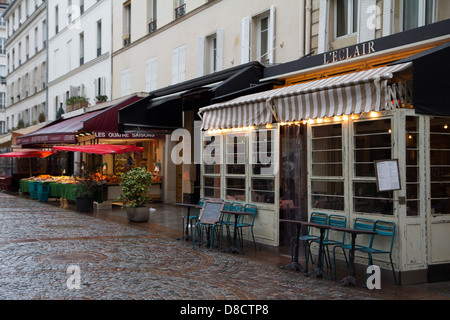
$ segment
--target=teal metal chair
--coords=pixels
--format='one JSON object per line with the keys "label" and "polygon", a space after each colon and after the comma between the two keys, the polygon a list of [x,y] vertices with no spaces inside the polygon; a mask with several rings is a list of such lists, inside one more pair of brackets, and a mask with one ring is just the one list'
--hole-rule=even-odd
{"label": "teal metal chair", "polygon": [[[193,235],[193,229],[197,221],[201,211],[201,208],[199,208],[194,211],[195,212],[191,212],[189,217],[190,223],[191,235]],[[197,204],[203,207],[204,203],[204,202],[208,200],[207,198],[200,198]],[[182,230],[184,233],[185,224],[186,226],[185,222],[187,218],[187,215],[183,216],[183,221],[182,226],[183,230]]]}
{"label": "teal metal chair", "polygon": [[253,229],[255,219],[257,212],[257,206],[252,204],[246,204],[243,209],[243,212],[250,213],[252,213],[252,215],[246,216],[242,216],[242,218],[240,222],[239,222],[237,226],[240,231],[239,235],[241,240],[241,246],[243,242],[243,236],[242,229],[245,228],[249,228],[251,232],[255,251],[256,253],[256,244]]}
{"label": "teal metal chair", "polygon": [[[327,229],[323,245],[327,249],[323,251],[326,256],[327,266],[330,267],[331,265],[331,260],[329,252],[329,246],[344,245],[345,243],[345,232],[338,232],[341,234],[340,237],[336,237],[335,239],[330,239],[330,232],[334,231]],[[328,217],[328,223],[327,221],[328,226],[345,228],[347,225],[347,217],[340,215],[333,214]],[[314,242],[319,242],[318,240],[314,240]]]}
{"label": "teal metal chair", "polygon": [[[353,229],[374,231],[375,227],[375,221],[371,219],[361,218],[357,218],[354,222]],[[340,248],[342,249],[347,266],[349,269],[349,263],[346,255],[345,250],[350,250],[352,246],[351,243],[345,244],[339,244],[334,246],[333,249],[334,271],[334,277],[336,280],[336,260],[335,256],[336,252],[336,248]],[[368,244],[356,243],[355,245],[355,249],[362,249],[366,248],[368,249],[372,247],[373,239],[374,235],[371,235],[369,239]]]}
{"label": "teal metal chair", "polygon": [[[307,234],[303,236],[300,236],[300,240],[304,242],[305,252],[305,257],[306,273],[308,269],[309,256],[312,262],[313,258],[310,249],[310,244],[315,241],[320,241],[320,236],[318,233],[317,235],[312,233],[313,227],[307,227]],[[312,212],[310,216],[310,220],[309,221],[314,223],[326,225],[328,222],[328,215],[324,213]],[[291,251],[294,247],[295,236],[291,240]],[[293,252],[291,252],[291,256],[293,256]]]}
{"label": "teal metal chair", "polygon": [[[234,228],[235,219],[234,215],[230,214],[223,214],[221,224],[222,227],[225,227],[226,231],[227,242],[228,246],[231,242],[231,235],[230,228]],[[239,212],[243,211],[243,206],[241,203],[237,202],[233,202],[227,206],[224,206],[224,211],[234,211]],[[237,222],[238,226],[240,224],[242,220],[241,216],[239,216]]]}
{"label": "teal metal chair", "polygon": [[[216,229],[220,228],[221,224],[221,215],[222,217],[221,211],[224,210],[224,201],[220,199],[215,199],[213,200],[206,200],[202,210],[195,225],[195,229],[193,239],[193,248],[195,248],[196,239],[198,233],[198,239],[200,243],[200,246],[203,242],[203,234],[206,233],[208,237],[210,248],[211,251],[214,246],[214,238],[216,233]],[[217,219],[212,222],[208,219],[204,219],[204,212],[207,208],[209,211],[208,204],[215,204],[219,206],[214,206],[213,211]]]}
{"label": "teal metal chair", "polygon": [[397,280],[393,263],[392,256],[392,251],[395,235],[396,226],[394,222],[378,220],[375,223],[374,231],[378,234],[375,235],[376,237],[381,236],[390,239],[390,244],[388,249],[373,248],[373,241],[370,247],[363,247],[355,249],[361,252],[367,253],[369,257],[368,266],[373,265],[372,258],[374,254],[388,254],[389,256],[391,267],[393,274],[395,283],[397,286]]}

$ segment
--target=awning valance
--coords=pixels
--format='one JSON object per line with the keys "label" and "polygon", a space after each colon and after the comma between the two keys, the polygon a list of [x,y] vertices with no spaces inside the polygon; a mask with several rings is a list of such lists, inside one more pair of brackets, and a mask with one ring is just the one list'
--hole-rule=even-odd
{"label": "awning valance", "polygon": [[19,151],[1,154],[0,158],[45,158],[52,155],[52,152],[50,151],[29,150],[28,150],[26,151]]}
{"label": "awning valance", "polygon": [[131,145],[120,145],[98,144],[93,145],[73,146],[56,146],[52,148],[54,152],[60,151],[64,151],[69,152],[69,151],[103,155],[110,154],[120,154],[125,153],[138,152],[143,153],[143,148]]}
{"label": "awning valance", "polygon": [[216,104],[200,109],[199,113],[203,115],[203,129],[219,129],[257,125],[269,123],[276,121],[283,122],[298,121],[313,118],[330,117],[364,112],[379,111],[384,108],[387,97],[387,85],[388,79],[392,78],[394,73],[405,70],[410,67],[410,63],[400,65],[377,68],[308,82],[245,96],[223,103]]}

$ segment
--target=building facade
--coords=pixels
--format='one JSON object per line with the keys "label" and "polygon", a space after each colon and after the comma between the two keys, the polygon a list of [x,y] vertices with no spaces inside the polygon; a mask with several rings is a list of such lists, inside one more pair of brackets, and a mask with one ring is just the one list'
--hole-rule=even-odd
{"label": "building facade", "polygon": [[[0,88],[0,135],[7,132],[6,123],[6,101],[7,91],[6,84],[7,68],[6,49],[5,45],[6,43],[7,35],[6,22],[3,17],[0,17],[0,74],[1,79]],[[2,15],[9,5],[9,1],[0,1],[0,16]]]}
{"label": "building facade", "polygon": [[7,38],[5,45],[7,60],[7,74],[6,79],[7,87],[6,110],[6,127],[8,131],[23,128],[35,124],[46,121],[47,117],[46,112],[47,105],[46,100],[47,76],[47,34],[46,1],[39,1],[22,0],[12,2],[3,14],[3,18],[7,23]]}
{"label": "building facade", "polygon": [[84,111],[72,105],[77,100],[86,100],[84,106],[93,105],[97,103],[111,99],[111,11],[112,1],[103,0],[99,1],[89,0],[83,1],[73,0],[64,2],[58,1],[48,1],[49,36],[48,53],[48,114],[49,120],[54,120],[62,114],[74,111],[79,113]]}

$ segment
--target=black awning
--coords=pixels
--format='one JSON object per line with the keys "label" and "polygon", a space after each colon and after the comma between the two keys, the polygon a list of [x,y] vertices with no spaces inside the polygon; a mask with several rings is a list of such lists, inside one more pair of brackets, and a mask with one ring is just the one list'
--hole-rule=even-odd
{"label": "black awning", "polygon": [[123,133],[133,131],[150,131],[158,133],[169,133],[174,130],[182,127],[182,119],[181,100],[179,99],[160,100],[152,101],[150,97],[149,97],[119,110],[119,133]]}
{"label": "black awning", "polygon": [[450,53],[450,42],[425,51],[410,57],[401,60],[395,63],[413,62],[413,102],[414,108],[418,114],[423,114],[441,116],[450,116],[450,65],[449,61]]}
{"label": "black awning", "polygon": [[211,104],[212,99],[219,96],[224,96],[247,89],[259,84],[260,79],[263,75],[263,71],[264,67],[259,62],[252,62],[190,80],[151,92],[148,98],[138,102],[119,110],[119,133],[129,132],[163,130],[172,130],[183,127],[183,111],[194,110],[194,120],[200,120],[197,113],[200,108]]}

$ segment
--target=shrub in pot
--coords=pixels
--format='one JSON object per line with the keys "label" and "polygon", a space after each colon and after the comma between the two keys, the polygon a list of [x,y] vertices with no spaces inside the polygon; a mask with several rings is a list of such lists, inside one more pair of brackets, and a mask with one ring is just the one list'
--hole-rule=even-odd
{"label": "shrub in pot", "polygon": [[128,219],[133,222],[146,222],[149,218],[149,209],[146,204],[150,201],[149,188],[150,188],[153,176],[151,172],[146,171],[144,168],[136,167],[129,171],[122,174],[121,179],[120,186],[122,190],[122,193],[117,200],[124,202],[122,207],[126,209]]}
{"label": "shrub in pot", "polygon": [[75,204],[77,212],[91,212],[93,209],[93,201],[95,192],[102,183],[102,181],[95,180],[91,174],[85,174],[75,177],[76,182],[76,186],[74,191],[75,199]]}

